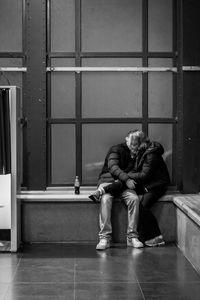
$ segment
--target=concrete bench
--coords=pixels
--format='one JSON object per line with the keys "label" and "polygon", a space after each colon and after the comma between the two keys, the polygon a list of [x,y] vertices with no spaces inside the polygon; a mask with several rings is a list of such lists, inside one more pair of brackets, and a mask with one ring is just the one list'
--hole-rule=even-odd
{"label": "concrete bench", "polygon": [[[22,202],[22,240],[25,242],[87,242],[96,243],[98,239],[99,224],[98,223],[99,205],[92,202],[88,197],[92,190],[87,188],[81,190],[81,195],[74,195],[72,191],[65,191],[33,192],[29,193],[25,192],[18,195],[18,199]],[[152,210],[157,219],[163,235],[166,242],[176,242],[176,210],[173,201],[174,193],[169,193],[160,198],[159,200],[154,206]],[[127,209],[121,201],[118,200],[114,202],[112,213],[113,233],[113,242],[122,243],[126,242],[127,218]]]}

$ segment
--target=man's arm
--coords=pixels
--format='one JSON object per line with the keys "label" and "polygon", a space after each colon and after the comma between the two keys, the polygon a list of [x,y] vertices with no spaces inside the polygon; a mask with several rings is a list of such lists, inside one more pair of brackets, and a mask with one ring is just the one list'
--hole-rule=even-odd
{"label": "man's arm", "polygon": [[119,167],[120,158],[120,154],[119,149],[118,150],[116,146],[112,147],[108,156],[108,168],[110,173],[116,178],[123,182],[126,182],[129,178],[128,174]]}
{"label": "man's arm", "polygon": [[150,177],[151,179],[152,174],[157,167],[159,163],[159,161],[156,155],[152,153],[147,155],[143,164],[142,169],[140,172],[130,172],[128,173],[129,177],[130,178],[134,180],[138,183],[142,183],[147,181]]}

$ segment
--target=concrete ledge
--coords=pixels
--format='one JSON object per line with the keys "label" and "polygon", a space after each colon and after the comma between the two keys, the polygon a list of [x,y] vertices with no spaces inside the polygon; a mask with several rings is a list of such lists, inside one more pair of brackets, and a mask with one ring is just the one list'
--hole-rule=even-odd
{"label": "concrete ledge", "polygon": [[173,200],[176,206],[182,211],[189,217],[199,226],[200,226],[200,195],[198,194],[192,195],[184,195],[174,196]]}
{"label": "concrete ledge", "polygon": [[42,191],[22,191],[21,193],[17,194],[17,199],[21,199],[23,202],[27,202],[32,201],[36,202],[40,201],[49,202],[59,201],[64,202],[91,202],[91,201],[88,197],[94,190],[94,188],[86,188],[82,189],[80,194],[78,195],[74,194],[74,193],[73,189],[69,188],[69,189],[58,190]]}
{"label": "concrete ledge", "polygon": [[[58,202],[56,201],[63,202],[92,202],[88,197],[94,190],[94,188],[84,188],[86,189],[80,191],[82,192],[78,195],[74,194],[72,190],[51,191],[25,191],[17,194],[17,199],[18,199],[24,202]],[[159,199],[159,202],[173,202],[173,199],[175,195],[180,195],[176,192],[171,193],[169,190],[164,196]],[[115,199],[115,201],[120,201],[119,199]]]}
{"label": "concrete ledge", "polygon": [[176,206],[176,211],[177,233],[177,245],[199,274],[200,272],[200,250],[199,252],[200,246],[200,197],[199,193],[194,195],[181,195],[174,198],[174,202]]}

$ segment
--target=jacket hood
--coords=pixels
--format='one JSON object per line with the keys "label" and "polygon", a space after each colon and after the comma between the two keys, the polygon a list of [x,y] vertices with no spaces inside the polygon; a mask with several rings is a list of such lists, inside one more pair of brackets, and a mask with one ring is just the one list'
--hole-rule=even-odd
{"label": "jacket hood", "polygon": [[154,153],[161,155],[163,155],[164,151],[164,149],[162,145],[160,143],[152,141],[149,145],[145,152],[145,154]]}

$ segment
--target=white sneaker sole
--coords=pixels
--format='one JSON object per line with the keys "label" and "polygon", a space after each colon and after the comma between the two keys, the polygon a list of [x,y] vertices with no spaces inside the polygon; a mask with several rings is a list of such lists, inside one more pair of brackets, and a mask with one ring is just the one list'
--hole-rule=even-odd
{"label": "white sneaker sole", "polygon": [[106,247],[98,246],[97,244],[96,249],[97,250],[102,251],[107,249],[110,248],[110,245],[104,246]]}
{"label": "white sneaker sole", "polygon": [[165,246],[165,242],[163,240],[162,242],[154,244],[149,244],[145,242],[145,245],[149,247],[160,247]]}
{"label": "white sneaker sole", "polygon": [[137,248],[140,249],[138,248],[142,248],[145,246],[142,244],[137,246],[133,246],[133,244],[131,242],[127,241],[127,247]]}

